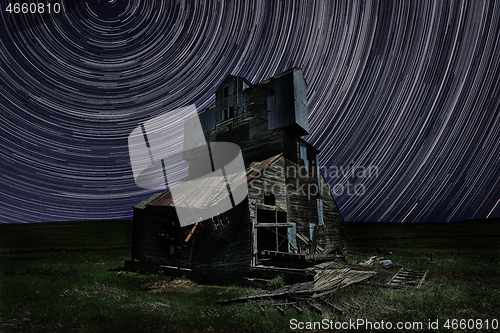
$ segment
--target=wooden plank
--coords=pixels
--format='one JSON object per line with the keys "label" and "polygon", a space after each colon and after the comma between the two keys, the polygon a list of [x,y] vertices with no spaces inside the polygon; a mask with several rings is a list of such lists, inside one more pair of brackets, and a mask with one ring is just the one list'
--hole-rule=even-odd
{"label": "wooden plank", "polygon": [[428,271],[428,269],[424,274],[422,278],[418,284],[416,288],[416,289],[420,289],[427,275]]}
{"label": "wooden plank", "polygon": [[321,297],[319,298],[317,298],[321,301],[332,308],[335,311],[339,313],[343,313],[344,311],[343,309],[332,303]]}
{"label": "wooden plank", "polygon": [[308,301],[307,304],[311,309],[321,315],[322,313],[322,312],[321,308],[320,308],[314,304]]}
{"label": "wooden plank", "polygon": [[273,227],[271,228],[278,227],[293,227],[293,223],[256,223],[255,222],[254,227]]}
{"label": "wooden plank", "polygon": [[357,307],[356,307],[350,304],[343,301],[340,301],[343,305],[353,310],[358,310],[361,308]]}
{"label": "wooden plank", "polygon": [[315,260],[329,260],[336,259],[339,257],[335,254],[306,254],[306,259]]}
{"label": "wooden plank", "polygon": [[310,246],[310,242],[309,238],[306,237],[301,233],[297,231],[296,234],[297,238],[298,238],[306,244],[306,246]]}
{"label": "wooden plank", "polygon": [[397,275],[398,277],[399,272],[401,272],[403,270],[403,266],[398,272],[398,273],[397,273],[389,280],[387,284],[390,285],[391,285],[393,280],[394,280]]}
{"label": "wooden plank", "polygon": [[296,302],[286,302],[286,298],[285,300],[285,303],[278,303],[273,305],[278,306],[290,306],[296,304]]}
{"label": "wooden plank", "polygon": [[348,269],[338,270],[328,272],[329,278],[325,280],[318,279],[313,288],[314,294],[311,298],[317,298],[336,291],[349,285],[355,283],[365,280],[377,273],[373,271],[347,271]]}

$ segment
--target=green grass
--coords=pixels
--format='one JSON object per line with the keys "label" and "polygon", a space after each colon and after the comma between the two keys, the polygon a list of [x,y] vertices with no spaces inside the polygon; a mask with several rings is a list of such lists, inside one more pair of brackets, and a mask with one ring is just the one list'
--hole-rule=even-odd
{"label": "green grass", "polygon": [[0,251],[4,252],[11,250],[21,251],[38,249],[44,251],[56,249],[75,248],[93,248],[130,247],[132,239],[132,220],[92,220],[90,221],[48,222],[44,223],[22,224],[6,224],[0,225]]}
{"label": "green grass", "polygon": [[[349,250],[367,255],[348,255],[346,263],[338,263],[338,267],[362,268],[349,264],[378,254],[377,249],[393,254],[383,256],[411,269],[428,270],[428,279],[420,290],[395,290],[363,285],[353,285],[327,297],[331,302],[341,306],[348,304],[354,307],[341,313],[335,312],[325,304],[321,305],[323,315],[310,311],[305,304],[297,304],[305,311],[301,314],[291,307],[284,307],[285,313],[281,314],[273,304],[280,301],[264,301],[239,304],[221,305],[216,301],[256,293],[257,289],[232,286],[199,285],[188,280],[161,275],[144,275],[121,271],[124,261],[130,259],[131,221],[92,221],[0,226],[0,332],[143,332],[200,332],[204,331],[225,332],[279,332],[290,331],[290,320],[319,321],[326,318],[335,322],[360,319],[399,322],[439,320],[441,333],[455,331],[442,328],[446,319],[500,319],[500,234],[497,220],[479,222],[473,221],[451,224],[409,224],[347,223],[346,232]],[[386,269],[373,266],[365,269],[377,270],[374,281],[385,283],[400,267]],[[434,263],[430,263],[429,253],[433,254]],[[261,313],[260,305],[265,309],[265,314]]]}

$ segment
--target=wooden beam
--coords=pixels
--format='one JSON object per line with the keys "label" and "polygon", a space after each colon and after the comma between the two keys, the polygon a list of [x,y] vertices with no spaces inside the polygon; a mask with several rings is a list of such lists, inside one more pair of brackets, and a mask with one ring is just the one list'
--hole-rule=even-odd
{"label": "wooden beam", "polygon": [[428,272],[428,270],[427,270],[422,278],[418,284],[416,288],[416,289],[420,289],[425,279]]}
{"label": "wooden beam", "polygon": [[343,309],[336,305],[332,303],[321,297],[317,298],[324,303],[329,306],[335,311],[339,313],[343,313],[344,311]]}
{"label": "wooden beam", "polygon": [[293,223],[256,223],[255,222],[254,227],[293,227]]}
{"label": "wooden beam", "polygon": [[197,225],[198,227],[198,221],[197,224],[196,222],[188,235],[185,240],[186,244],[188,242],[191,237],[194,233],[196,229]]}
{"label": "wooden beam", "polygon": [[299,313],[301,313],[304,311],[296,305],[292,303],[292,307],[296,309]]}
{"label": "wooden beam", "polygon": [[317,306],[309,301],[307,301],[307,305],[314,311],[321,315],[322,314],[322,310]]}

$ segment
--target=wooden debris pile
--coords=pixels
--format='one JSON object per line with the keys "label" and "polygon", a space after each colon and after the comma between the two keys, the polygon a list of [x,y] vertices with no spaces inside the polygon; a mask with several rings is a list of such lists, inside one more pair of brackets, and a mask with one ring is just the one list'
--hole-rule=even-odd
{"label": "wooden debris pile", "polygon": [[313,300],[334,292],[349,285],[366,280],[377,273],[373,271],[363,271],[351,270],[349,267],[344,269],[319,270],[315,276],[313,281],[295,284],[271,291],[258,294],[220,301],[218,302],[225,304],[237,302],[245,302],[251,300],[271,299],[282,298],[294,300],[300,299],[305,300]]}
{"label": "wooden debris pile", "polygon": [[349,268],[344,269],[324,270],[320,271],[315,275],[313,287],[312,289],[313,293],[312,298],[320,297],[331,293],[335,291],[346,287],[351,284],[363,281],[368,279],[377,273],[374,271],[362,271],[352,270]]}

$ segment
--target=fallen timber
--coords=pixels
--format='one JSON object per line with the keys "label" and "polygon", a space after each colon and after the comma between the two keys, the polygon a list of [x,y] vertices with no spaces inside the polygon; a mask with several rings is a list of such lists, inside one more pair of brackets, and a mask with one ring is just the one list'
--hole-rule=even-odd
{"label": "fallen timber", "polygon": [[292,285],[272,291],[237,298],[220,301],[217,303],[225,304],[239,302],[246,302],[252,300],[273,299],[277,298],[298,299],[313,299],[321,297],[353,284],[366,280],[377,273],[373,271],[358,271],[347,268],[345,269],[322,270],[317,271],[313,281],[305,282]]}

